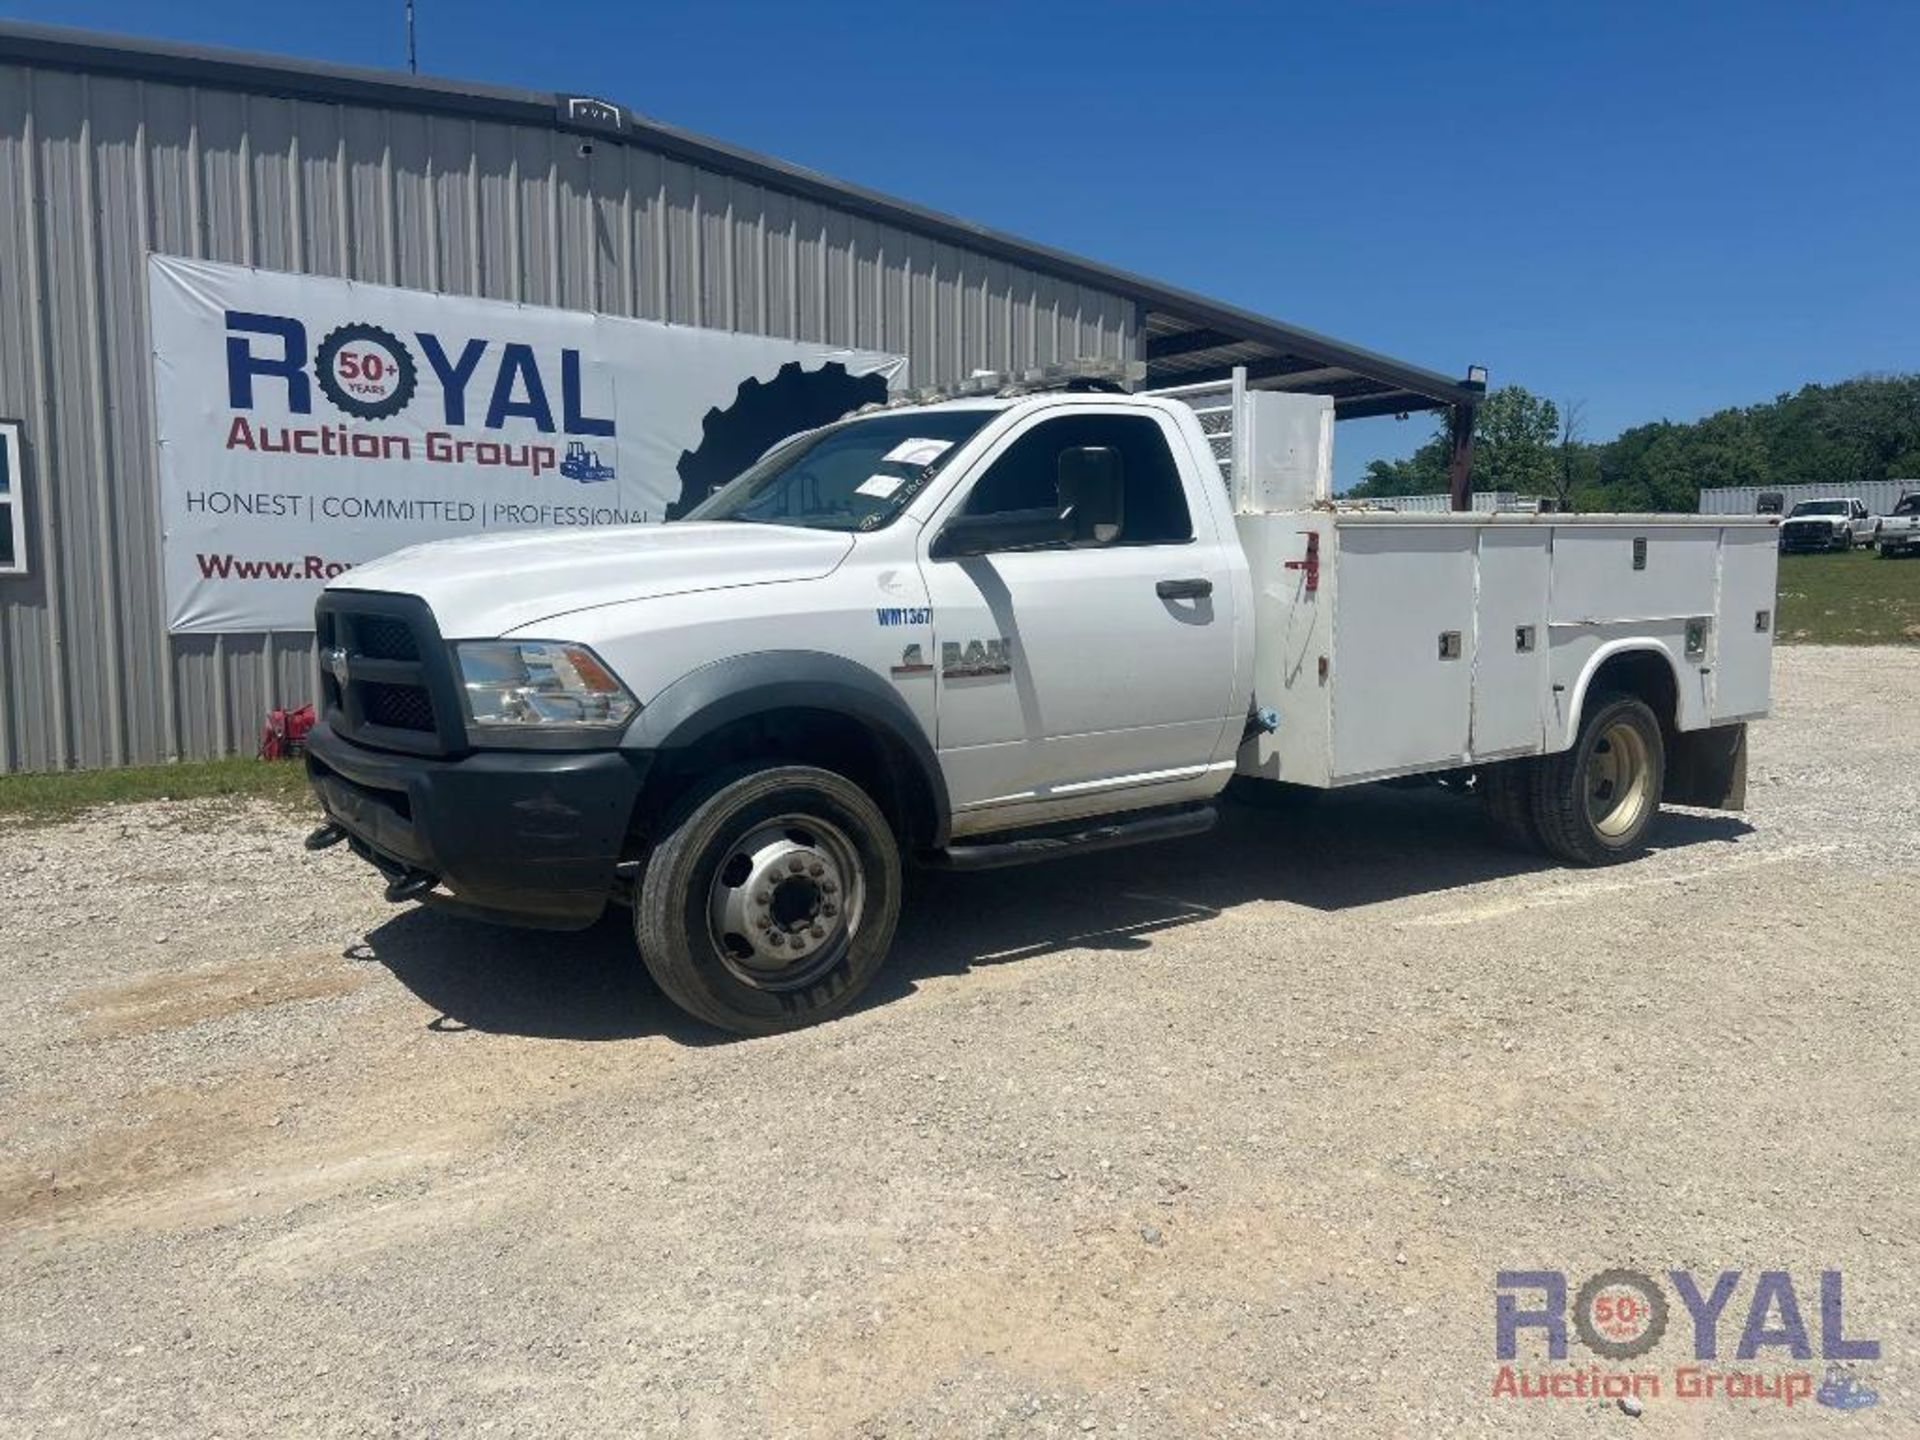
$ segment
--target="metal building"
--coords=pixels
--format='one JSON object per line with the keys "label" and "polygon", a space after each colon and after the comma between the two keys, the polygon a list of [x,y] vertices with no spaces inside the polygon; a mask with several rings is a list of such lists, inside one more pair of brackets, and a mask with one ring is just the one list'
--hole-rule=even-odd
{"label": "metal building", "polygon": [[1703,489],[1699,501],[1699,513],[1746,515],[1761,513],[1786,513],[1802,502],[1821,499],[1861,499],[1873,515],[1887,515],[1903,495],[1920,491],[1920,478],[1841,482],[1832,484],[1800,483],[1775,486],[1746,486]]}
{"label": "metal building", "polygon": [[220,755],[252,748],[265,709],[310,697],[311,634],[172,635],[165,626],[144,261],[150,252],[890,351],[908,356],[914,385],[1091,356],[1145,361],[1152,386],[1212,380],[1244,365],[1252,384],[1333,395],[1340,418],[1451,408],[1458,436],[1456,478],[1464,492],[1471,410],[1483,388],[645,119],[609,102],[8,23],[0,24],[0,417],[20,422],[25,550],[13,574],[0,567],[0,772]]}

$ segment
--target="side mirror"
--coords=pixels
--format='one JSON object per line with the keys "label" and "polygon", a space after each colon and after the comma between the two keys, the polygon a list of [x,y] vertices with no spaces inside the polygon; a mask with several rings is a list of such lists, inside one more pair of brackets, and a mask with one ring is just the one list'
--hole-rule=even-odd
{"label": "side mirror", "polygon": [[953,559],[1058,544],[1073,538],[1067,520],[1058,510],[1043,508],[1019,511],[1007,511],[974,516],[962,515],[948,519],[930,544],[929,555],[935,559]]}
{"label": "side mirror", "polygon": [[1118,452],[1110,447],[1084,446],[1061,450],[1057,464],[1057,492],[1060,504],[1060,517],[1068,527],[1070,541],[1077,545],[1100,545],[1112,543],[1121,533],[1124,521],[1124,492],[1122,463]]}

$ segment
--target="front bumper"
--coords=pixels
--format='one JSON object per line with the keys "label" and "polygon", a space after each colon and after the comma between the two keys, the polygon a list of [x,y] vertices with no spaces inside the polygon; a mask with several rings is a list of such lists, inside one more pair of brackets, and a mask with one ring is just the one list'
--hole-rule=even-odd
{"label": "front bumper", "polygon": [[343,740],[323,721],[309,733],[307,752],[308,777],[328,818],[346,832],[351,847],[390,878],[436,876],[440,886],[421,897],[431,903],[490,921],[558,929],[585,928],[599,918],[611,894],[647,758],[645,752],[482,751],[457,759],[434,759],[375,750]]}
{"label": "front bumper", "polygon": [[1782,551],[1795,552],[1828,551],[1851,547],[1852,539],[1850,532],[1835,532],[1829,527],[1814,527],[1802,526],[1793,528],[1782,527],[1779,533],[1779,547]]}

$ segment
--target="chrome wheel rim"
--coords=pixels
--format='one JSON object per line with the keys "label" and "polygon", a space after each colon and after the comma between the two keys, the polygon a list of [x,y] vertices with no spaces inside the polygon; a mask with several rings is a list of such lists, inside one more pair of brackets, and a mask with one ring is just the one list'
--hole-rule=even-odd
{"label": "chrome wheel rim", "polygon": [[841,829],[814,816],[787,815],[751,824],[725,848],[711,882],[708,908],[712,940],[723,965],[738,980],[760,990],[782,991],[806,987],[840,963],[857,932],[866,894],[864,872],[857,849]]}
{"label": "chrome wheel rim", "polygon": [[1617,721],[1605,727],[1596,738],[1587,763],[1587,804],[1590,823],[1601,836],[1614,841],[1633,833],[1657,801],[1652,792],[1652,769],[1647,741],[1638,728],[1624,721]]}

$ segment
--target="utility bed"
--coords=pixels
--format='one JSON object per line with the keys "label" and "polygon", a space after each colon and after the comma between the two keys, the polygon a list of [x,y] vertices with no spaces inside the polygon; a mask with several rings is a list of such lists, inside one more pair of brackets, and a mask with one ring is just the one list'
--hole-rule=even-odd
{"label": "utility bed", "polygon": [[1673,667],[1675,730],[1685,732],[1755,718],[1767,710],[1777,550],[1775,523],[1765,518],[1669,515],[1402,514],[1323,508],[1235,517],[1255,585],[1255,699],[1278,714],[1279,725],[1241,750],[1241,773],[1313,786],[1336,786],[1566,749],[1579,723],[1583,683],[1614,648],[1657,642]]}

